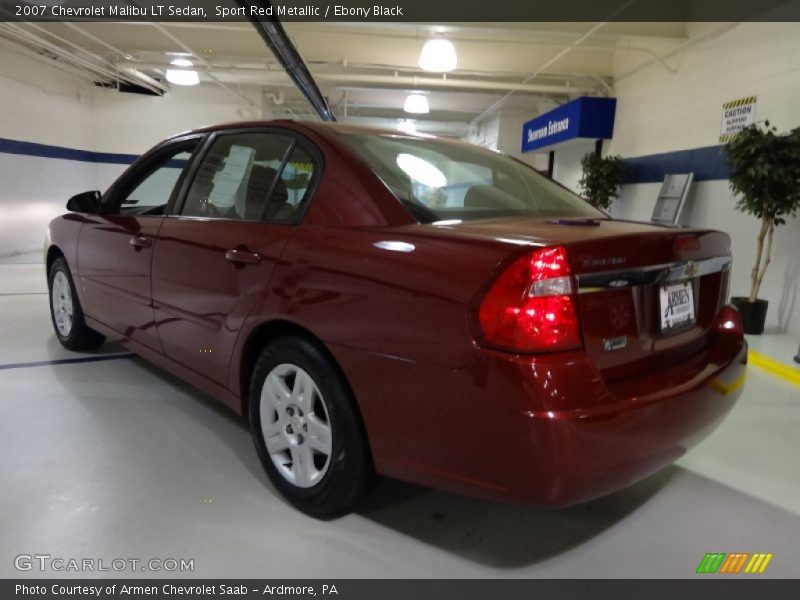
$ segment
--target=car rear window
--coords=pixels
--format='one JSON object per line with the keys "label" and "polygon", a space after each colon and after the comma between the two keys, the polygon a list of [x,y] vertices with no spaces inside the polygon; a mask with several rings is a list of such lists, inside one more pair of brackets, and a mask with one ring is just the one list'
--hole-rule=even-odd
{"label": "car rear window", "polygon": [[388,134],[341,134],[346,143],[369,164],[376,173],[419,221],[425,223],[446,220],[472,220],[519,215],[549,218],[559,217],[574,218],[603,218],[607,216],[573,193],[549,180],[534,169],[499,153],[472,146],[434,139],[426,139]]}

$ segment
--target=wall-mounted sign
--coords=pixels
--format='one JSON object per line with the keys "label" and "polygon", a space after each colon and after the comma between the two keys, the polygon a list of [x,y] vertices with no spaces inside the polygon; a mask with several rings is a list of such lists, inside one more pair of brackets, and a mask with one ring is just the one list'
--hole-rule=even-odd
{"label": "wall-mounted sign", "polygon": [[752,96],[739,99],[725,103],[723,107],[719,140],[722,143],[727,142],[746,127],[755,123],[756,115],[756,106],[757,96]]}
{"label": "wall-mounted sign", "polygon": [[575,138],[600,139],[608,139],[612,137],[616,104],[616,98],[581,97],[528,121],[523,125],[522,138],[522,152],[540,151],[549,147]]}

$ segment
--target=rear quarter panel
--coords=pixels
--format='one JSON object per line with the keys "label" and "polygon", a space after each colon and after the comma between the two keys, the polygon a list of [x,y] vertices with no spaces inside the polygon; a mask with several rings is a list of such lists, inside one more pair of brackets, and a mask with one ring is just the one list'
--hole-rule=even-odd
{"label": "rear quarter panel", "polygon": [[495,269],[509,254],[508,247],[485,240],[444,239],[428,234],[419,226],[369,228],[302,226],[293,235],[273,276],[269,293],[262,304],[252,313],[247,326],[250,330],[271,319],[286,319],[305,327],[327,344],[337,344],[403,360],[420,362],[453,369],[464,367],[476,347],[469,326],[468,305]]}

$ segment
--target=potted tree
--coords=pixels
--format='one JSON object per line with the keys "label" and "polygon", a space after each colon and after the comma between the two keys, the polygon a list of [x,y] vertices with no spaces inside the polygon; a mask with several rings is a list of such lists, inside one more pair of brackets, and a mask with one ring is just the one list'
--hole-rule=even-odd
{"label": "potted tree", "polygon": [[613,198],[618,198],[619,188],[622,183],[625,173],[625,165],[621,156],[613,156],[603,157],[593,152],[584,156],[581,161],[582,171],[582,176],[579,183],[583,196],[594,206],[602,210],[606,210],[610,207]]}
{"label": "potted tree", "polygon": [[751,214],[760,220],[760,227],[756,242],[756,260],[751,272],[749,297],[732,297],[731,301],[739,309],[745,333],[763,334],[769,302],[758,297],[763,279],[771,260],[774,231],[779,226],[785,224],[787,218],[795,215],[800,205],[800,127],[786,134],[778,134],[776,128],[767,121],[747,127],[727,142],[724,148],[726,158],[731,168],[730,188],[737,198],[736,208],[741,212]]}

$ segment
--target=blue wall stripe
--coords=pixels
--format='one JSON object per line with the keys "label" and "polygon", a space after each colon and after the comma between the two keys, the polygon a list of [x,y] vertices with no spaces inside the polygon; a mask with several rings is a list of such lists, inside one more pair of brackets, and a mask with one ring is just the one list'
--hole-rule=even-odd
{"label": "blue wall stripe", "polygon": [[625,159],[627,170],[624,184],[655,183],[662,183],[665,174],[672,174],[694,172],[694,181],[725,180],[729,178],[730,168],[724,157],[722,145],[712,146]]}
{"label": "blue wall stripe", "polygon": [[0,153],[13,154],[47,158],[51,158],[95,163],[118,164],[127,165],[131,164],[137,159],[139,155],[127,154],[103,153],[29,142],[0,138]]}

